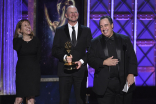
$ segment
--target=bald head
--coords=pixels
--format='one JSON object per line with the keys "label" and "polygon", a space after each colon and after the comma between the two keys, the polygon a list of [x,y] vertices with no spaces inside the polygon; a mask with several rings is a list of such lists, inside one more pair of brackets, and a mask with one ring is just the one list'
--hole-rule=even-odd
{"label": "bald head", "polygon": [[66,10],[65,16],[68,20],[68,23],[72,25],[72,26],[77,23],[77,22],[79,15],[79,14],[76,7],[72,5],[70,6],[68,6]]}
{"label": "bald head", "polygon": [[77,8],[75,6],[71,5],[67,7],[65,13],[67,13],[68,9],[73,8],[75,8],[77,11],[78,12]]}

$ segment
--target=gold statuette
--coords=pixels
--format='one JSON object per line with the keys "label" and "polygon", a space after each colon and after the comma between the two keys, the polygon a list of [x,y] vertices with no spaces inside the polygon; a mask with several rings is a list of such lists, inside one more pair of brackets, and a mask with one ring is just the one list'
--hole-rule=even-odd
{"label": "gold statuette", "polygon": [[[65,62],[64,67],[65,70],[75,70],[77,66],[78,65],[74,63],[76,62]],[[71,54],[71,50],[72,46],[71,42],[67,41],[65,44],[65,48],[67,56],[70,56]]]}

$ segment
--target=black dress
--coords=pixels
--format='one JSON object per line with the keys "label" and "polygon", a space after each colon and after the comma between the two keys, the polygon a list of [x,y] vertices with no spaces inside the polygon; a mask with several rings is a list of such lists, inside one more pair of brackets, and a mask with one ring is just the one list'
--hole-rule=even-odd
{"label": "black dress", "polygon": [[18,59],[16,67],[16,95],[19,97],[24,97],[35,96],[39,95],[40,89],[40,67],[39,63],[41,50],[40,49],[41,46],[38,38],[37,37],[33,37],[31,41],[25,41],[21,38],[14,38],[13,41],[13,49],[17,51]]}

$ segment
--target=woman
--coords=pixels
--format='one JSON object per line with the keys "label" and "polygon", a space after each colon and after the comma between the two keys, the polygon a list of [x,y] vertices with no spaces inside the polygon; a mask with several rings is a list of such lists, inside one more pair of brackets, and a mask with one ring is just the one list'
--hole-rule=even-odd
{"label": "woman", "polygon": [[40,57],[40,48],[41,46],[38,38],[34,36],[34,35],[31,29],[30,22],[27,20],[20,20],[17,24],[13,41],[13,47],[17,52],[18,57],[18,61],[16,67],[16,94],[17,96],[15,100],[14,104],[22,104],[23,98],[24,97],[26,97],[28,102],[28,104],[34,104],[35,100],[34,101],[35,96],[39,95],[40,77],[40,67],[39,63]]}

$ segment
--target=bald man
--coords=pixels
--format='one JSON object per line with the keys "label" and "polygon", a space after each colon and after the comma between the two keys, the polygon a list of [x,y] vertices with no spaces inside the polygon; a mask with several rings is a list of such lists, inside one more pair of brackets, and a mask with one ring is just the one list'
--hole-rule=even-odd
{"label": "bald man", "polygon": [[[60,104],[69,104],[69,98],[72,86],[73,84],[76,98],[76,104],[85,104],[86,85],[88,72],[87,69],[87,55],[86,50],[89,48],[92,37],[90,29],[87,27],[79,24],[78,21],[79,14],[77,8],[74,6],[68,6],[66,10],[65,16],[68,20],[68,23],[65,25],[57,28],[56,31],[55,35],[54,40],[52,51],[52,55],[57,58],[59,59],[58,68],[59,84],[60,100]],[[77,69],[70,71],[64,71],[64,63],[67,62],[71,62],[71,61],[75,62],[78,66],[77,65]],[[72,43],[71,55],[69,56],[66,55],[65,50],[65,44],[68,40],[69,41]]]}

